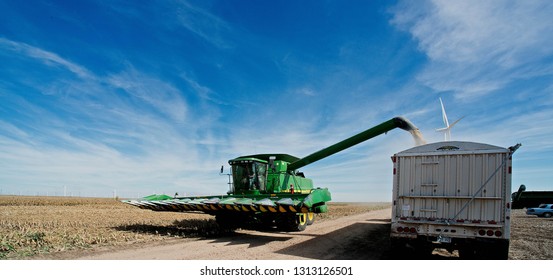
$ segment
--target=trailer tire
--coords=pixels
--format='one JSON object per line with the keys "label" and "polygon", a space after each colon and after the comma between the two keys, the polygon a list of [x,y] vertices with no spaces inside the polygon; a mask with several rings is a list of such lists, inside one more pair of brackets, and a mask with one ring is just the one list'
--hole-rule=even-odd
{"label": "trailer tire", "polygon": [[399,238],[395,238],[391,237],[390,242],[391,259],[398,259],[398,260],[402,259],[406,259],[406,256],[412,255],[408,253],[408,249],[406,245],[408,243],[404,240]]}
{"label": "trailer tire", "polygon": [[414,250],[415,248],[415,254],[418,258],[419,259],[423,259],[425,260],[430,258],[434,249],[430,243],[426,242],[417,242],[415,245]]}
{"label": "trailer tire", "polygon": [[459,253],[459,258],[461,259],[468,260],[472,260],[476,259],[477,252],[476,251],[473,246],[469,245],[464,245],[464,246],[458,249]]}
{"label": "trailer tire", "polygon": [[498,240],[493,243],[489,243],[479,244],[477,251],[477,259],[488,260],[507,260],[508,258],[509,244],[509,240]]}
{"label": "trailer tire", "polygon": [[509,246],[509,241],[507,240],[497,240],[499,241],[492,245],[491,251],[494,252],[491,257],[493,257],[490,259],[499,260],[508,260]]}
{"label": "trailer tire", "polygon": [[497,240],[491,244],[490,241],[484,242],[478,242],[468,247],[470,250],[463,252],[459,250],[460,257],[465,259],[488,260],[508,260],[509,244],[509,240]]}

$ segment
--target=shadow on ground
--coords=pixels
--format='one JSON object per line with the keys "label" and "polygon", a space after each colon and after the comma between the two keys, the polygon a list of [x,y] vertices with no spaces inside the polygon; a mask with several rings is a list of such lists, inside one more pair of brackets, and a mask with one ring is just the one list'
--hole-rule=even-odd
{"label": "shadow on ground", "polygon": [[[200,219],[187,219],[189,220],[175,221],[171,226],[163,226],[143,224],[135,224],[115,227],[114,229],[121,231],[128,231],[136,233],[145,234],[167,236],[186,238],[202,238],[208,240],[213,240],[212,243],[228,243],[228,246],[240,244],[249,244],[250,248],[264,245],[273,242],[285,241],[291,238],[290,236],[265,236],[225,230],[220,228],[218,224],[214,220]],[[278,233],[277,229],[267,229],[263,231]],[[244,229],[254,229],[246,227]]]}
{"label": "shadow on ground", "polygon": [[[312,259],[333,260],[402,260],[425,259],[431,260],[448,259],[457,259],[458,257],[445,251],[435,250],[433,254],[421,257],[407,250],[400,255],[392,252],[390,241],[390,219],[376,219],[354,224],[323,235],[315,233],[306,234],[314,238],[278,251],[276,253]],[[271,242],[282,242],[294,238],[285,232],[278,236],[267,236],[245,231],[235,232],[222,230],[214,220],[198,219],[176,221],[170,226],[161,226],[142,224],[135,224],[115,227],[116,230],[147,234],[188,238],[199,238],[210,240],[214,243],[228,243],[228,246],[243,244],[249,244],[249,248],[263,246]],[[264,232],[279,233],[276,229],[268,229]],[[303,232],[298,232],[293,235],[304,234]]]}
{"label": "shadow on ground", "polygon": [[[308,241],[278,251],[278,253],[313,259],[336,260],[405,260],[422,259],[426,260],[457,259],[457,257],[445,251],[435,250],[433,254],[425,256],[419,256],[407,250],[401,256],[391,250],[390,237],[390,219],[374,219],[359,223],[331,232],[327,234],[318,236]],[[313,248],[309,250],[305,250],[305,248]]]}
{"label": "shadow on ground", "polygon": [[188,220],[175,221],[172,225],[166,226],[143,224],[137,224],[125,225],[114,227],[115,230],[122,231],[127,231],[135,233],[180,237],[186,238],[209,237],[217,237],[230,234],[228,232],[222,231],[214,220],[202,219],[186,219]]}
{"label": "shadow on ground", "polygon": [[245,244],[249,244],[249,248],[251,248],[265,245],[272,242],[283,242],[292,238],[291,236],[273,236],[257,235],[246,233],[236,232],[230,234],[230,236],[216,238],[210,243],[229,243],[224,246],[229,246]]}

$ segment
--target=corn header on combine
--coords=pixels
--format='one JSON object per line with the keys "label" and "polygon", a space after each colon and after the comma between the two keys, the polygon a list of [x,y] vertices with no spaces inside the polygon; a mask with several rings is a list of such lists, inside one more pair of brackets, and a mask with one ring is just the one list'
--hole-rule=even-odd
{"label": "corn header on combine", "polygon": [[331,200],[331,194],[327,188],[315,188],[311,179],[305,177],[298,169],[396,128],[400,128],[412,132],[418,130],[409,121],[401,117],[396,117],[342,141],[305,157],[301,158],[286,154],[260,154],[243,156],[230,160],[232,180],[230,189],[226,195],[193,197],[172,197],[165,195],[153,195],[137,200],[123,200],[122,202],[145,209],[157,211],[172,211],[179,212],[198,211],[213,215],[220,226],[227,229],[234,229],[248,225],[253,225],[258,228],[271,228],[276,226],[278,230],[287,231],[301,231],[314,222],[315,214],[327,212],[327,202]]}

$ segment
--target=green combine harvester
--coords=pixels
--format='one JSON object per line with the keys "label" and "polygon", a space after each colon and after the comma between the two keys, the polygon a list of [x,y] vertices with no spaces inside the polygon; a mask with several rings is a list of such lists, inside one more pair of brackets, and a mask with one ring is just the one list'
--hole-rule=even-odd
{"label": "green combine harvester", "polygon": [[231,188],[226,195],[191,197],[172,197],[165,195],[151,195],[138,200],[123,200],[122,202],[144,209],[159,211],[188,212],[203,212],[215,216],[217,222],[221,228],[232,230],[247,226],[251,227],[269,229],[275,227],[282,231],[303,231],[306,227],[314,222],[315,213],[323,213],[328,211],[326,203],[331,200],[331,194],[327,188],[315,188],[311,179],[306,178],[298,169],[396,128],[400,128],[414,133],[419,130],[407,119],[400,117],[396,117],[342,141],[303,158],[299,158],[286,154],[260,154],[243,156],[230,160],[232,180],[229,184]]}

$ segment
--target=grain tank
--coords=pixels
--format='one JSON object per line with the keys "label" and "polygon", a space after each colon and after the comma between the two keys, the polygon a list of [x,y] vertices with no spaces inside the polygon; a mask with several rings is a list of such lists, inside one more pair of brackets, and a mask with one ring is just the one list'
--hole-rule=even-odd
{"label": "grain tank", "polygon": [[242,227],[246,225],[264,228],[276,226],[281,231],[301,231],[314,222],[315,214],[327,212],[327,202],[331,200],[331,195],[328,189],[315,187],[312,180],[306,177],[299,169],[303,167],[396,128],[412,131],[418,130],[409,121],[401,117],[396,117],[391,119],[335,144],[302,158],[297,157],[287,154],[258,154],[241,156],[230,160],[232,181],[228,184],[232,186],[226,195],[190,197],[171,197],[164,195],[154,195],[136,200],[123,200],[122,202],[145,209],[157,211],[173,211],[177,212],[198,211],[214,215],[220,226],[224,228],[231,229]]}
{"label": "grain tank", "polygon": [[414,248],[416,252],[424,256],[437,247],[445,248],[451,251],[458,250],[461,258],[480,258],[507,259],[509,247],[511,211],[510,202],[511,190],[512,154],[520,147],[520,143],[510,148],[505,148],[479,143],[455,141],[426,144],[397,153],[393,157],[393,203],[391,229],[392,246],[401,254],[410,254],[406,247]]}

